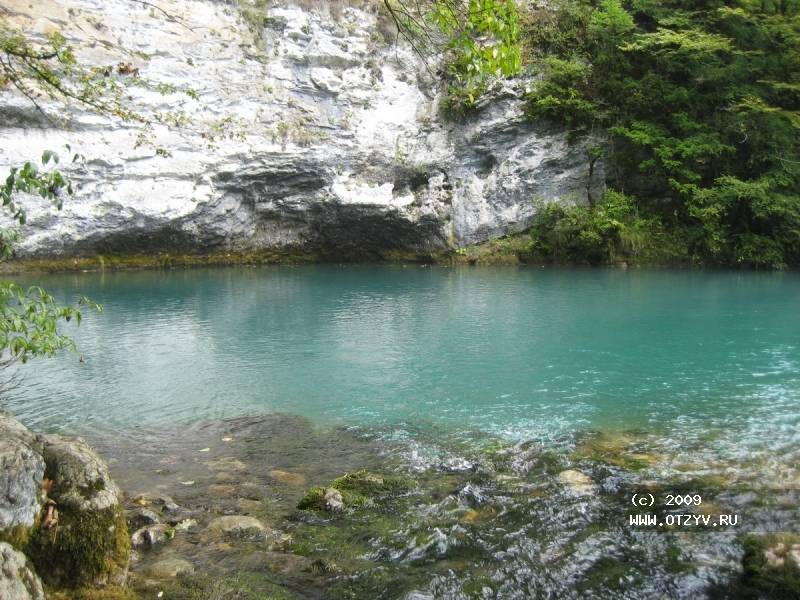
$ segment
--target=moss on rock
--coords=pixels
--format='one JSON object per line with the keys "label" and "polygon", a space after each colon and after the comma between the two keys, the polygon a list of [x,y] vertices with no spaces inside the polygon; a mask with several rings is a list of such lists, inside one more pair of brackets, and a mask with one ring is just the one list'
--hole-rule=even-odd
{"label": "moss on rock", "polygon": [[340,492],[345,508],[351,508],[355,509],[371,505],[378,501],[388,499],[406,493],[415,487],[415,482],[408,478],[396,475],[380,475],[364,470],[359,470],[342,476],[333,480],[329,486],[317,486],[310,489],[297,505],[298,509],[305,510],[327,510],[326,491],[330,487]]}
{"label": "moss on rock", "polygon": [[116,506],[99,511],[84,512],[64,507],[60,513],[58,526],[50,529],[35,530],[26,551],[34,562],[41,577],[50,585],[74,587],[124,583],[130,552],[130,541],[126,521],[121,507]]}

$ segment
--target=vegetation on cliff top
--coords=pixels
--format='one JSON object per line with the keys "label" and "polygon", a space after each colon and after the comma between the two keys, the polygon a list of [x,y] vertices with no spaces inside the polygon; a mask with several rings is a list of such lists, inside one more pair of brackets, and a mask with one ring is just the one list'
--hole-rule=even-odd
{"label": "vegetation on cliff top", "polygon": [[734,0],[726,3],[704,0],[558,0],[545,6],[501,0],[429,0],[421,2],[394,1],[385,3],[396,15],[399,28],[421,54],[444,56],[445,107],[451,115],[462,116],[475,107],[492,79],[525,74],[533,81],[527,94],[527,115],[536,122],[551,121],[567,127],[572,140],[586,146],[588,180],[603,162],[611,192],[599,199],[587,185],[587,198],[563,199],[559,206],[543,207],[532,231],[532,251],[545,260],[599,264],[621,260],[777,268],[800,265],[800,3],[796,0]]}
{"label": "vegetation on cliff top", "polygon": [[[570,229],[570,223],[585,217],[587,225],[581,229],[587,262],[607,262],[622,254],[636,259],[638,249],[649,248],[678,260],[707,264],[777,268],[800,265],[800,4],[795,0],[756,2],[744,0],[729,2],[686,1],[559,0],[555,10],[527,14],[523,37],[531,67],[542,76],[527,98],[530,118],[554,120],[569,127],[574,138],[584,140],[590,151],[603,152],[613,189],[631,198],[622,214],[619,195],[611,195],[584,214],[581,209],[564,209],[562,217],[555,218],[554,209],[543,212],[536,239],[544,248],[554,229]],[[596,226],[611,211],[620,225]],[[630,237],[638,238],[640,245],[631,244]],[[573,244],[576,258],[582,250]]]}

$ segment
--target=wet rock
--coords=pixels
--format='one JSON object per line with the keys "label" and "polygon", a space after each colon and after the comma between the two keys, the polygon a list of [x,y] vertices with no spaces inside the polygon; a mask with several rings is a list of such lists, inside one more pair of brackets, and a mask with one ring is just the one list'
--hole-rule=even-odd
{"label": "wet rock", "polygon": [[301,474],[289,472],[282,470],[272,470],[269,475],[276,480],[287,485],[300,487],[306,484],[306,478]]}
{"label": "wet rock", "polygon": [[174,578],[180,575],[192,575],[195,571],[194,566],[186,560],[175,557],[170,557],[162,559],[150,566],[147,570],[147,573],[155,577],[166,578]]}
{"label": "wet rock", "polygon": [[198,527],[198,522],[194,519],[188,518],[190,519],[185,519],[179,522],[174,525],[174,529],[178,531],[187,531]]}
{"label": "wet rock", "polygon": [[35,436],[21,424],[9,416],[0,414],[0,531],[23,530],[32,526],[42,507],[40,489],[45,471],[45,462],[40,452],[36,449],[37,444]]}
{"label": "wet rock", "polygon": [[430,594],[417,591],[411,591],[406,594],[403,598],[403,600],[434,600],[434,596]]}
{"label": "wet rock", "polygon": [[395,475],[381,475],[364,470],[360,470],[346,474],[332,481],[329,486],[317,486],[310,489],[297,505],[299,510],[314,510],[334,512],[347,508],[359,508],[369,506],[375,502],[387,499],[405,493],[415,485],[413,481],[407,478]]}
{"label": "wet rock", "polygon": [[132,534],[131,539],[132,546],[137,549],[151,549],[167,542],[170,538],[170,534],[173,531],[164,524],[157,524],[143,527],[137,530]]}
{"label": "wet rock", "polygon": [[467,483],[459,493],[459,498],[469,506],[477,506],[483,504],[488,498],[483,490],[471,483]]}
{"label": "wet rock", "polygon": [[45,600],[45,596],[42,583],[25,556],[11,547],[8,543],[0,542],[0,599],[5,600]]}
{"label": "wet rock", "polygon": [[241,515],[230,515],[215,518],[208,524],[207,529],[210,533],[230,535],[237,537],[264,537],[268,529],[257,519],[253,517]]}
{"label": "wet rock", "polygon": [[594,493],[595,489],[591,478],[587,475],[577,470],[570,469],[558,473],[558,480],[565,485],[574,493],[578,495],[590,495]]}
{"label": "wet rock", "polygon": [[137,508],[127,513],[127,521],[129,530],[135,531],[146,526],[159,524],[161,520],[158,514],[149,509],[143,508]]}
{"label": "wet rock", "polygon": [[344,500],[342,494],[339,490],[332,488],[327,488],[325,491],[324,498],[325,508],[332,512],[341,512],[344,508]]}
{"label": "wet rock", "polygon": [[181,508],[171,497],[167,496],[163,496],[158,499],[158,502],[161,506],[164,511],[169,513],[173,513],[180,512]]}

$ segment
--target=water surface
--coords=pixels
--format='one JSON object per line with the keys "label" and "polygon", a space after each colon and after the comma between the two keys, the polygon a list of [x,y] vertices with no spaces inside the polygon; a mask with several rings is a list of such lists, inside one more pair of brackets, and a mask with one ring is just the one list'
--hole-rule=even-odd
{"label": "water surface", "polygon": [[747,433],[773,431],[785,441],[797,441],[800,343],[800,277],[794,273],[448,268],[357,266],[320,266],[70,274],[36,277],[63,300],[85,294],[104,305],[104,314],[89,314],[74,332],[84,363],[74,353],[20,367],[23,383],[7,400],[7,407],[32,426],[48,429],[122,431],[137,425],[175,423],[279,411],[304,415],[320,423],[391,426],[430,423],[451,429],[480,430],[522,439],[549,439],[580,429],[683,429],[688,435],[704,429],[733,427]]}
{"label": "water surface", "polygon": [[[220,581],[242,572],[271,591],[275,582],[303,597],[394,598],[673,598],[736,597],[744,534],[797,531],[800,482],[800,275],[792,273],[455,268],[354,266],[312,266],[52,275],[38,279],[64,301],[84,294],[105,305],[104,314],[89,314],[74,332],[81,352],[20,366],[21,384],[4,401],[31,427],[85,434],[98,447],[126,492],[170,494],[199,522],[162,551],[152,552],[133,567],[134,581],[153,562],[176,553]],[[350,514],[331,520],[296,515],[293,508],[307,487],[361,467],[415,474],[419,486],[393,510]],[[701,493],[701,514],[737,514],[736,529],[648,531],[630,526],[628,495],[637,490]],[[213,516],[236,512],[258,517],[295,540],[279,551],[209,544],[202,529]],[[589,491],[568,483],[577,472],[591,482]]]}

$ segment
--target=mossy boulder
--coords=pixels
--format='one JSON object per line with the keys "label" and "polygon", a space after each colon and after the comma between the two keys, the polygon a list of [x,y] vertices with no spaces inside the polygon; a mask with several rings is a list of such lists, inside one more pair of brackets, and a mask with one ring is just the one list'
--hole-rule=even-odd
{"label": "mossy boulder", "polygon": [[395,497],[406,493],[415,487],[414,481],[408,478],[396,475],[382,475],[363,470],[359,470],[342,476],[333,480],[328,486],[318,486],[310,489],[297,505],[298,509],[337,512],[343,509],[357,509],[372,505],[377,502]]}
{"label": "mossy boulder", "polygon": [[126,580],[130,549],[128,529],[122,506],[122,493],[112,479],[106,464],[84,440],[56,435],[36,435],[9,415],[0,414],[0,541],[27,555],[44,582],[55,587],[80,587],[122,585]]}
{"label": "mossy boulder", "polygon": [[121,585],[125,582],[130,552],[130,542],[126,520],[122,508],[122,493],[111,478],[107,465],[83,440],[54,435],[43,437],[43,455],[46,465],[45,478],[49,483],[48,498],[54,502],[58,512],[58,524],[50,528],[40,527],[34,532],[27,549],[43,579],[51,585],[72,587],[87,586]]}

